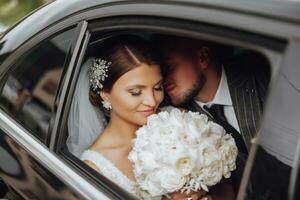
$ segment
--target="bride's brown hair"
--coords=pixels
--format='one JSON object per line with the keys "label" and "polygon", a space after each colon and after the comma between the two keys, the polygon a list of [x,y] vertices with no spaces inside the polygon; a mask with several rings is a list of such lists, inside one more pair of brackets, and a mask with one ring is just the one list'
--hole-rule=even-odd
{"label": "bride's brown hair", "polygon": [[[102,91],[110,92],[114,84],[122,75],[131,70],[141,65],[142,63],[150,65],[159,64],[159,59],[154,53],[154,51],[148,41],[138,36],[132,35],[120,35],[105,40],[101,45],[101,51],[97,56],[97,57],[105,60],[112,63],[109,67],[107,74],[108,75],[102,83],[103,85]],[[102,100],[99,93],[101,91],[95,91],[90,88],[90,100],[93,105],[99,107]]]}

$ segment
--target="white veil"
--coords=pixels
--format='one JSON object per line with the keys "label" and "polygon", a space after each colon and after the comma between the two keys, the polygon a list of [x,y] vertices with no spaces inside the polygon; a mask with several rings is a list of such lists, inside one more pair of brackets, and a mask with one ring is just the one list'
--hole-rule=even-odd
{"label": "white veil", "polygon": [[103,113],[100,110],[100,108],[97,108],[90,103],[89,98],[89,83],[88,70],[92,63],[94,58],[89,58],[83,65],[81,69],[75,91],[70,110],[68,121],[68,132],[69,134],[66,143],[68,148],[71,153],[78,157],[81,156],[82,152],[87,149],[95,140],[100,133],[102,133],[105,127],[106,123]]}

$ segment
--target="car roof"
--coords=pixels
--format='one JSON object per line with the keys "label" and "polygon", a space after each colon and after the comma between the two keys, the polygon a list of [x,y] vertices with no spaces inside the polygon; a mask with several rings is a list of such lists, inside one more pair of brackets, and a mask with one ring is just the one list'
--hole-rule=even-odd
{"label": "car roof", "polygon": [[142,0],[96,0],[56,0],[46,5],[25,17],[18,23],[5,32],[0,40],[0,45],[3,47],[0,50],[0,55],[11,52],[31,37],[42,30],[58,22],[71,15],[100,6],[114,5],[128,3],[126,4],[141,3],[168,4],[196,7],[206,7],[218,10],[227,10],[236,13],[248,14],[256,16],[260,16],[274,20],[284,21],[284,22],[300,24],[300,2],[295,1],[273,0],[251,0],[253,1],[245,0]]}
{"label": "car roof", "polygon": [[138,0],[71,0],[73,1],[65,0],[57,0],[52,3],[51,11],[53,14],[51,15],[62,16],[66,16],[70,13],[75,13],[81,10],[88,9],[88,8],[102,4],[103,5],[113,3],[119,3],[123,2],[134,3],[143,3],[172,4],[178,4],[196,6],[203,6],[212,7],[218,9],[224,9],[233,11],[238,12],[250,13],[267,17],[279,19],[287,21],[299,23],[300,21],[300,0],[239,0],[142,0],[144,1]]}

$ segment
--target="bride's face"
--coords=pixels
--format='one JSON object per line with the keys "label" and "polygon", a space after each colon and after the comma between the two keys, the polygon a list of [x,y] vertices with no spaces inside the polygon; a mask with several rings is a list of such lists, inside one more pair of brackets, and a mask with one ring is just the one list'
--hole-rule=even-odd
{"label": "bride's face", "polygon": [[112,109],[111,114],[120,119],[126,120],[127,122],[132,123],[139,126],[146,124],[148,116],[155,113],[159,105],[163,101],[164,95],[162,84],[162,77],[159,65],[153,65],[141,64],[141,65],[129,71],[123,75],[115,82],[111,91],[105,95],[108,100],[112,105]]}

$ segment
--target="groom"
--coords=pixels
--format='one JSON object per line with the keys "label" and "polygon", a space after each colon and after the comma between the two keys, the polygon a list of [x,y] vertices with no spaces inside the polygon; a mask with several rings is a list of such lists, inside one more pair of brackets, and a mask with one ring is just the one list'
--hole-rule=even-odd
{"label": "groom", "polygon": [[[171,103],[175,106],[182,106],[192,111],[206,114],[210,119],[223,126],[227,132],[231,133],[235,140],[239,150],[237,162],[237,168],[230,179],[235,193],[237,193],[245,165],[251,145],[251,141],[255,136],[258,131],[263,107],[267,91],[270,76],[269,75],[268,62],[263,57],[259,57],[251,52],[241,56],[224,67],[219,59],[222,55],[217,53],[218,46],[203,41],[171,36],[157,36],[156,41],[162,51],[166,64],[164,69],[165,79],[164,87],[170,98]],[[221,189],[215,188],[211,194],[212,199],[224,199],[224,193],[220,192]],[[246,62],[244,58],[248,58]]]}

